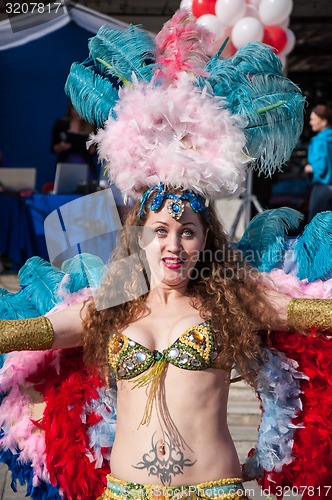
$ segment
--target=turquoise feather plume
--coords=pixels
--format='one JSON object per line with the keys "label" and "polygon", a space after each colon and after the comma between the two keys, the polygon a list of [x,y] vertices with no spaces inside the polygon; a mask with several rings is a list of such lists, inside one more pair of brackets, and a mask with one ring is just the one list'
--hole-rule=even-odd
{"label": "turquoise feather plume", "polygon": [[120,81],[125,83],[131,81],[133,72],[139,80],[150,80],[152,75],[153,64],[147,64],[147,60],[155,60],[153,55],[155,47],[154,42],[148,33],[132,25],[128,30],[121,31],[110,29],[107,25],[103,25],[98,31],[95,37],[91,38],[89,41],[90,56],[94,61],[101,60],[107,63],[107,69],[109,73]]}
{"label": "turquoise feather plume", "polygon": [[105,270],[105,265],[99,257],[89,254],[78,254],[73,258],[67,260],[62,264],[61,269],[65,274],[70,274],[69,291],[74,292],[86,287],[97,288],[100,283]]}
{"label": "turquoise feather plume", "polygon": [[12,293],[4,289],[0,289],[0,319],[4,320],[23,319],[39,316],[39,312],[35,306],[24,293],[22,290],[16,293]]}
{"label": "turquoise feather plume", "polygon": [[98,127],[102,127],[118,101],[118,90],[119,86],[130,82],[134,73],[137,78],[149,81],[152,76],[153,64],[147,64],[147,60],[153,60],[154,43],[149,34],[134,27],[124,31],[111,30],[107,25],[101,27],[95,37],[91,38],[89,42],[90,55],[88,60],[83,63],[73,63],[65,85],[65,91],[77,112],[88,122]]}
{"label": "turquoise feather plume", "polygon": [[53,308],[61,299],[57,294],[59,286],[65,275],[62,271],[54,267],[48,262],[38,257],[31,257],[20,270],[18,274],[21,287],[21,294],[28,298],[33,306],[38,310],[39,314],[44,314]]}
{"label": "turquoise feather plume", "polygon": [[242,251],[247,262],[262,272],[269,272],[281,262],[286,248],[286,236],[289,230],[297,229],[304,216],[299,212],[290,208],[285,207],[281,208],[264,211],[253,218],[237,245],[238,248]]}
{"label": "turquoise feather plume", "polygon": [[298,265],[298,272],[297,276],[301,279],[308,279],[309,283],[318,279],[326,279],[332,277],[332,211],[318,213],[305,228],[302,234],[297,240],[294,249],[294,251]]}
{"label": "turquoise feather plume", "polygon": [[[20,270],[18,275],[20,282],[21,289],[16,293],[12,293],[4,289],[0,289],[0,319],[22,319],[35,317],[45,314],[63,300],[63,292],[74,293],[86,287],[97,287],[101,281],[105,268],[103,261],[98,257],[88,254],[80,254],[64,262],[61,270],[53,266],[48,262],[38,257],[31,257]],[[64,279],[67,273],[71,276],[69,280]]]}
{"label": "turquoise feather plume", "polygon": [[255,169],[262,173],[270,175],[276,170],[280,170],[289,158],[303,129],[303,98],[300,93],[294,90],[294,85],[287,79],[283,79],[269,75],[255,75],[250,80],[248,87],[239,89],[238,103],[233,102],[233,112],[242,116],[247,124],[245,131],[247,142],[246,144],[250,155],[258,160],[254,165]]}
{"label": "turquoise feather plume", "polygon": [[72,64],[65,86],[65,91],[79,115],[83,117],[86,121],[99,127],[103,125],[118,100],[118,89],[115,83],[112,83],[109,78],[102,75],[97,72],[97,67],[88,66],[76,62]]}
{"label": "turquoise feather plume", "polygon": [[[260,172],[270,175],[276,170],[280,169],[290,156],[296,144],[303,127],[303,112],[305,100],[297,86],[283,75],[281,63],[278,57],[264,44],[253,42],[238,51],[233,58],[225,60],[211,58],[205,69],[211,73],[207,80],[215,95],[225,97],[232,113],[241,115],[246,124],[247,147],[250,155],[258,160],[253,167]],[[200,85],[205,84],[201,78]]]}

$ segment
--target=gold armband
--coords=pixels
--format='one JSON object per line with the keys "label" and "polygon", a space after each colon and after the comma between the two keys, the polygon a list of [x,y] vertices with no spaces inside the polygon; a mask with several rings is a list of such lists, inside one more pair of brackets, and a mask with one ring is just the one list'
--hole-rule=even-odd
{"label": "gold armband", "polygon": [[7,353],[12,351],[33,350],[46,350],[52,347],[54,340],[54,334],[51,322],[46,316],[40,316],[39,317],[20,320],[0,320],[0,353]]}
{"label": "gold armband", "polygon": [[288,309],[287,321],[289,329],[293,331],[310,331],[313,327],[318,331],[332,331],[332,300],[326,299],[292,299],[289,304]]}

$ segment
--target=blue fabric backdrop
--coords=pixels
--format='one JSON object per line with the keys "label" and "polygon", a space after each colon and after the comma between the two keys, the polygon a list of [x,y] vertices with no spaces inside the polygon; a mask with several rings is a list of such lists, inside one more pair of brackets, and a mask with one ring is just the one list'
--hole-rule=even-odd
{"label": "blue fabric backdrop", "polygon": [[65,114],[68,100],[64,92],[64,85],[72,62],[84,60],[88,54],[87,41],[93,34],[72,22],[64,27],[50,34],[19,47],[0,51],[0,108],[1,112],[0,127],[0,149],[3,153],[5,166],[12,167],[37,167],[37,190],[46,182],[53,181],[56,157],[50,150],[51,131],[54,121],[59,117]]}

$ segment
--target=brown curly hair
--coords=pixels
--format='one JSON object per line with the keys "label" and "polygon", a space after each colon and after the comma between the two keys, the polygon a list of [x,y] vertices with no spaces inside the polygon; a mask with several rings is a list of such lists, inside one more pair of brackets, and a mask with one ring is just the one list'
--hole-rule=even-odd
{"label": "brown curly hair", "polygon": [[[192,305],[199,311],[203,319],[211,318],[212,327],[221,350],[218,360],[229,369],[235,364],[238,371],[247,382],[254,386],[258,370],[264,358],[261,342],[261,336],[257,334],[263,324],[269,330],[269,324],[274,312],[258,282],[258,273],[245,263],[240,252],[228,241],[214,208],[211,203],[208,209],[208,219],[201,214],[201,220],[205,229],[209,228],[206,246],[196,265],[194,277],[190,279],[188,290]],[[144,258],[144,254],[138,243],[138,234],[149,213],[139,216],[140,203],[138,201],[127,218],[122,232],[119,236],[117,247],[112,257],[100,287],[88,307],[86,316],[83,322],[84,346],[84,359],[87,366],[98,366],[104,373],[108,371],[107,346],[111,335],[120,335],[124,328],[145,313],[145,304],[149,289],[149,275],[148,266]],[[124,272],[127,278],[123,284]],[[127,259],[130,254],[132,262]]]}

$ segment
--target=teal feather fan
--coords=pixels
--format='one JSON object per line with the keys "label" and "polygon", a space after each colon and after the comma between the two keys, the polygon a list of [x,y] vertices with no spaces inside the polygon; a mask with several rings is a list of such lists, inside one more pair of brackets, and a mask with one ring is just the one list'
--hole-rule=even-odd
{"label": "teal feather fan", "polygon": [[70,280],[68,284],[69,292],[74,292],[83,288],[88,287],[94,288],[98,287],[100,283],[105,270],[105,266],[103,262],[99,257],[89,254],[83,253],[65,261],[61,266],[61,270],[65,273],[70,275]]}
{"label": "teal feather fan", "polygon": [[38,310],[39,314],[44,314],[52,309],[61,299],[57,294],[59,286],[65,275],[64,273],[39,257],[31,257],[19,271],[18,276],[21,287],[21,294],[28,298],[33,306]]}
{"label": "teal feather fan", "polygon": [[0,289],[0,318],[4,320],[24,319],[27,318],[36,317],[40,315],[39,311],[35,306],[29,299],[22,291],[16,293],[12,293],[4,289]]}
{"label": "teal feather fan", "polygon": [[255,170],[270,175],[277,169],[281,168],[289,158],[296,144],[303,127],[303,97],[299,92],[295,91],[294,86],[288,79],[266,75],[254,75],[249,81],[247,88],[240,88],[238,94],[238,104],[233,103],[233,112],[242,116],[247,123],[245,130],[248,151],[251,156],[260,160],[254,164]]}
{"label": "teal feather fan", "polygon": [[21,289],[16,293],[12,293],[0,288],[0,319],[22,319],[35,317],[45,314],[63,300],[63,293],[71,293],[76,292],[86,287],[97,287],[101,281],[105,268],[103,261],[98,257],[88,254],[82,254],[69,259],[63,263],[61,270],[53,266],[49,262],[37,257],[30,258],[20,270],[18,274]]}
{"label": "teal feather fan", "polygon": [[104,63],[109,73],[123,83],[131,81],[133,73],[140,80],[150,81],[154,65],[146,62],[154,60],[154,42],[149,34],[135,26],[131,26],[128,30],[118,31],[111,29],[105,24],[98,31],[95,37],[91,38],[89,42],[90,57],[95,61],[99,61]]}
{"label": "teal feather fan", "polygon": [[65,85],[65,91],[79,115],[83,117],[86,121],[99,127],[103,125],[118,100],[118,89],[108,78],[97,73],[96,68],[86,66],[82,63],[73,63]]}
{"label": "teal feather fan", "polygon": [[90,55],[84,63],[73,63],[65,85],[65,91],[77,112],[88,122],[99,127],[103,126],[118,100],[118,88],[132,80],[133,74],[139,79],[148,81],[152,78],[154,44],[149,34],[132,26],[128,30],[120,31],[111,29],[105,25],[100,28],[95,37],[91,38],[89,42]]}
{"label": "teal feather fan", "polygon": [[281,262],[287,245],[286,236],[289,230],[297,229],[304,216],[299,212],[290,208],[284,207],[281,208],[264,211],[254,217],[245,231],[241,239],[236,246],[242,251],[247,262],[262,272],[269,272]]}
{"label": "teal feather fan", "polygon": [[297,276],[301,279],[308,279],[309,283],[318,279],[325,279],[332,276],[332,211],[318,213],[307,226],[295,244],[294,251],[298,265],[298,271]]}
{"label": "teal feather fan", "polygon": [[267,45],[256,42],[251,42],[244,47],[240,49],[230,58],[224,59],[218,57],[218,53],[210,59],[205,68],[209,75],[207,79],[212,85],[216,95],[223,95],[229,83],[225,77],[229,75],[233,83],[240,75],[244,76],[260,74],[272,74],[281,76],[285,78],[282,72],[282,65],[280,60]]}
{"label": "teal feather fan", "polygon": [[[286,162],[295,146],[303,127],[303,117],[304,99],[298,87],[283,75],[281,63],[278,57],[265,45],[253,41],[245,47],[241,48],[233,58],[225,60],[212,58],[205,68],[211,73],[207,80],[215,95],[225,97],[232,113],[239,114],[245,121],[246,127],[247,148],[251,157],[259,159],[254,165],[255,169],[269,176]],[[285,134],[285,126],[289,130]]]}

